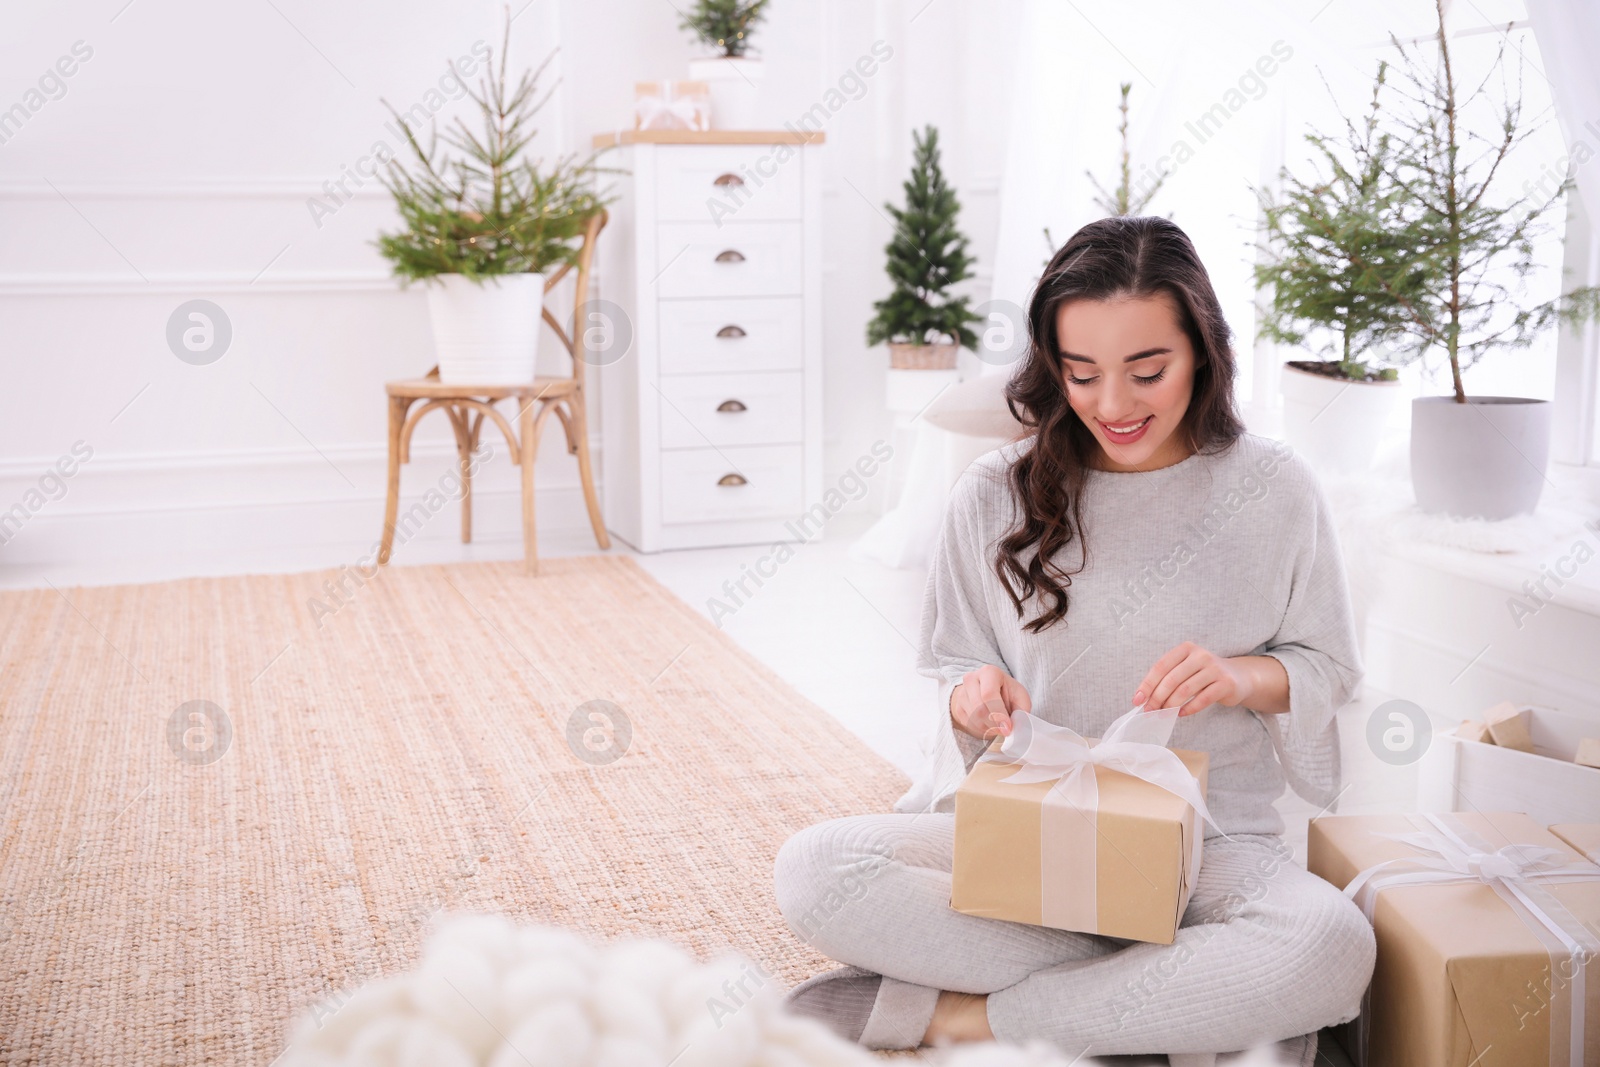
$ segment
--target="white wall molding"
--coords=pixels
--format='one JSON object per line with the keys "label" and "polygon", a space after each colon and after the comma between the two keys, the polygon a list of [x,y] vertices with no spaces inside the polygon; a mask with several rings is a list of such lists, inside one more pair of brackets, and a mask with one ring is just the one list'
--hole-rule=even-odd
{"label": "white wall molding", "polygon": [[[199,180],[178,178],[143,181],[70,181],[54,182],[0,181],[0,200],[70,200],[253,199],[327,199],[324,182],[336,182],[342,175],[337,173],[323,176],[261,177],[223,177]],[[391,195],[377,178],[362,176],[364,183],[339,196],[343,199],[384,199]]]}
{"label": "white wall molding", "polygon": [[[198,477],[218,475],[247,481],[268,469],[289,466],[326,468],[327,464],[378,467],[386,477],[387,444],[374,443],[304,447],[282,447],[227,450],[97,454],[82,462],[73,482],[83,475],[134,478],[156,474]],[[552,420],[541,435],[541,461],[536,473],[540,482],[578,484],[576,460],[565,452],[563,438]],[[0,495],[12,489],[15,482],[28,487],[60,458],[58,454],[0,459]],[[411,471],[446,462],[457,455],[451,442],[416,438],[411,445],[411,463],[402,466],[402,489],[410,488]],[[501,436],[486,427],[481,443],[491,448],[490,464],[509,463],[509,447]],[[591,456],[598,460],[601,447],[599,435],[591,434]]]}
{"label": "white wall molding", "polygon": [[74,273],[0,274],[0,297],[203,294],[207,293],[260,294],[371,291],[404,291],[396,278],[382,270],[273,271],[269,269],[254,275],[232,271],[205,271],[138,275],[92,272]]}
{"label": "white wall molding", "polygon": [[[386,444],[325,445],[318,451],[298,446],[239,449],[216,449],[203,452],[184,450],[98,454],[84,463],[85,468],[115,474],[169,471],[193,472],[223,470],[236,472],[245,468],[292,463],[321,464],[323,455],[335,461],[387,461]],[[10,478],[35,476],[58,458],[55,454],[0,459],[0,487]],[[419,440],[412,445],[413,462],[452,455],[455,449],[446,442]],[[504,443],[496,443],[497,451],[504,451]],[[501,442],[497,436],[491,443]]]}

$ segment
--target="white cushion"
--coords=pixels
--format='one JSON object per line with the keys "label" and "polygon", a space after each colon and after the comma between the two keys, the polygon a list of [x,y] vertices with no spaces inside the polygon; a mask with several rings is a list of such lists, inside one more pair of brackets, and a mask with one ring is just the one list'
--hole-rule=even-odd
{"label": "white cushion", "polygon": [[1025,428],[1012,415],[1003,396],[1003,390],[1010,378],[1006,373],[980,375],[958,383],[944,390],[929,406],[923,416],[931,425],[956,434],[967,436],[1010,439],[1024,432]]}

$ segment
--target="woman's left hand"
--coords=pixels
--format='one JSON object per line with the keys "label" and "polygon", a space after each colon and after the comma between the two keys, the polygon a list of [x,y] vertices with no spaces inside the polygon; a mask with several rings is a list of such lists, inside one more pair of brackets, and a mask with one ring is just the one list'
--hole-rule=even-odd
{"label": "woman's left hand", "polygon": [[1179,716],[1187,716],[1205,710],[1214,704],[1242,706],[1251,698],[1252,676],[1243,666],[1191,642],[1184,642],[1165,653],[1148,672],[1134,696],[1133,704],[1158,709],[1181,705]]}

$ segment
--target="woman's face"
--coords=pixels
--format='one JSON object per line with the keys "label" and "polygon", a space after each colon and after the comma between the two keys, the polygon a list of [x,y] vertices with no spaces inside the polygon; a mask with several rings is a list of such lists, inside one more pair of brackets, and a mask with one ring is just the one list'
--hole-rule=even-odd
{"label": "woman's face", "polygon": [[1158,296],[1066,301],[1057,311],[1056,334],[1069,404],[1102,445],[1103,469],[1115,471],[1153,470],[1179,462],[1191,453],[1179,429],[1191,399],[1195,360],[1193,347],[1179,323],[1177,307],[1168,294]]}

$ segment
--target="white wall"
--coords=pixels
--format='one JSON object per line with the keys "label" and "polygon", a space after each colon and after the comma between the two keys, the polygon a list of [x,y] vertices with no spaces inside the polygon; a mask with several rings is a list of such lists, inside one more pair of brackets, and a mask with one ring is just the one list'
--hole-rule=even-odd
{"label": "white wall", "polygon": [[[6,12],[0,39],[0,110],[22,105],[0,129],[0,362],[6,388],[0,420],[0,511],[24,501],[29,520],[0,550],[0,582],[36,585],[87,560],[127,560],[119,575],[280,569],[351,562],[365,553],[381,528],[385,432],[382,381],[421,373],[434,363],[422,290],[400,291],[369,242],[394,220],[386,193],[375,180],[353,178],[378,146],[401,148],[381,103],[451,107],[437,91],[447,58],[499,43],[501,8],[487,2],[320,5],[301,0],[245,5],[109,0],[91,5]],[[885,291],[880,255],[890,227],[877,205],[898,194],[913,124],[939,123],[981,266],[993,252],[1010,4],[826,1],[776,4],[759,40],[770,66],[766,102],[775,121],[805,113],[879,39],[894,49],[893,58],[830,118],[826,195],[827,463],[842,468],[886,430],[880,353],[861,341],[871,302]],[[594,132],[630,125],[633,81],[682,76],[694,52],[672,5],[643,0],[537,0],[514,11],[513,66],[532,65],[560,45],[548,82],[562,85],[543,117],[541,151],[586,150]],[[200,297],[220,306],[233,329],[227,353],[206,367],[183,363],[167,347],[167,322],[179,305]],[[543,528],[580,530],[584,523],[574,464],[550,435],[538,470]],[[514,555],[517,518],[513,473],[501,448],[481,479],[476,535]],[[442,419],[424,429],[404,486],[414,498],[448,471],[451,453]],[[423,559],[455,538],[455,513],[441,514],[399,556]],[[45,472],[78,442],[94,454],[61,483]]]}

